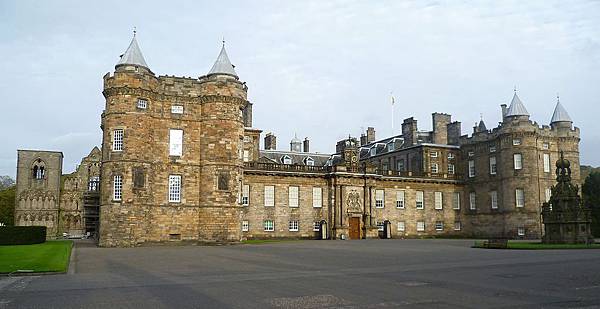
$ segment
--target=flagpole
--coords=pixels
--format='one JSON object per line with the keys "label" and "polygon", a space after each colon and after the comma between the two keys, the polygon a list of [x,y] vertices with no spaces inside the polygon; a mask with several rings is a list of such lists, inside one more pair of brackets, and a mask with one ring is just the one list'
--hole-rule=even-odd
{"label": "flagpole", "polygon": [[394,93],[390,92],[391,100],[392,110],[391,117],[392,117],[391,121],[392,133],[392,137],[394,134],[394,108],[395,104],[393,94]]}

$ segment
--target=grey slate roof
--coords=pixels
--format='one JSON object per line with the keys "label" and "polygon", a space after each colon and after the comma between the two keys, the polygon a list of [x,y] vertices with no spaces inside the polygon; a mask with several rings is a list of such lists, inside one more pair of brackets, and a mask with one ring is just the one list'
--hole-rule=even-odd
{"label": "grey slate roof", "polygon": [[478,130],[479,132],[483,132],[487,131],[487,129],[485,124],[483,120],[480,120],[480,121],[478,125]]}
{"label": "grey slate roof", "polygon": [[283,157],[287,156],[290,157],[292,164],[301,165],[306,165],[306,159],[311,157],[314,161],[314,166],[324,166],[330,158],[332,156],[329,154],[318,153],[296,152],[289,151],[267,150],[260,150],[260,157],[259,161],[268,162],[264,160],[267,159],[273,163],[283,164]]}
{"label": "grey slate roof", "polygon": [[149,69],[149,68],[146,62],[138,45],[135,35],[134,35],[129,46],[123,55],[121,55],[121,58],[117,64],[117,66],[126,64],[135,65],[141,66]]}
{"label": "grey slate roof", "polygon": [[518,96],[515,92],[510,105],[507,111],[506,117],[513,116],[530,116],[530,115],[521,101]]}
{"label": "grey slate roof", "polygon": [[226,52],[225,48],[224,44],[213,66],[209,72],[208,75],[215,74],[223,74],[230,75],[236,77],[238,77],[233,65],[231,63]]}
{"label": "grey slate roof", "polygon": [[557,101],[556,107],[555,107],[552,118],[550,123],[561,122],[572,122],[572,121],[569,115],[562,105],[561,105],[560,101]]}

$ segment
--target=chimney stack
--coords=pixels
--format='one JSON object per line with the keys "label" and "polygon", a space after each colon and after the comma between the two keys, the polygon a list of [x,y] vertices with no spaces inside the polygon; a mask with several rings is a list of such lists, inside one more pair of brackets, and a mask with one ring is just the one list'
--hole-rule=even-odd
{"label": "chimney stack", "polygon": [[366,136],[367,140],[367,144],[370,143],[374,142],[376,138],[375,135],[375,131],[374,127],[368,127],[367,130],[367,134]]}
{"label": "chimney stack", "polygon": [[363,132],[360,137],[360,145],[362,146],[368,144],[367,141],[367,137]]}
{"label": "chimney stack", "polygon": [[501,104],[500,107],[501,105],[502,115],[502,121],[504,121],[507,113],[507,104]]}
{"label": "chimney stack", "polygon": [[276,136],[270,132],[268,133],[267,133],[264,139],[264,142],[265,150],[276,150]]}
{"label": "chimney stack", "polygon": [[310,152],[309,143],[309,138],[308,140],[307,136],[303,142],[303,151],[306,152]]}

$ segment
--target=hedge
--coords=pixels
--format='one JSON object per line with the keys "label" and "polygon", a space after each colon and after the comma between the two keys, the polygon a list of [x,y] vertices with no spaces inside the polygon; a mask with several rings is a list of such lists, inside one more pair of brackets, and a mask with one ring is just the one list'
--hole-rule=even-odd
{"label": "hedge", "polygon": [[31,244],[44,243],[46,240],[46,226],[4,226],[0,228],[0,245],[18,245]]}

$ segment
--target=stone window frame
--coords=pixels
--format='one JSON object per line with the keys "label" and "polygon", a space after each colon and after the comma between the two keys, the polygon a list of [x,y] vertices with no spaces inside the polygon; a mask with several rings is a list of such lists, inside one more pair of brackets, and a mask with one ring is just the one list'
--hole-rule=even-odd
{"label": "stone window frame", "polygon": [[264,231],[267,232],[274,232],[275,230],[275,225],[274,220],[264,220],[263,223]]}
{"label": "stone window frame", "polygon": [[439,167],[438,163],[431,163],[431,173],[437,174],[438,172],[439,174]]}
{"label": "stone window frame", "polygon": [[[170,128],[169,131],[169,157],[181,157],[183,156],[184,134],[185,134],[183,129],[179,128]],[[176,136],[178,132],[180,132],[180,136]],[[180,143],[175,143],[180,140]],[[176,148],[177,145],[179,145],[179,148]]]}
{"label": "stone window frame", "polygon": [[116,127],[111,130],[111,151],[114,152],[121,152],[124,150],[125,128],[121,127]]}
{"label": "stone window frame", "polygon": [[517,236],[522,237],[524,237],[526,235],[526,231],[525,227],[521,225],[517,227]]}
{"label": "stone window frame", "polygon": [[496,175],[497,173],[497,160],[496,156],[490,156],[489,159],[489,171],[490,175]]}
{"label": "stone window frame", "polygon": [[513,156],[513,164],[514,170],[522,170],[523,168],[523,158],[521,153],[514,153]]}
{"label": "stone window frame", "polygon": [[293,232],[298,232],[299,230],[299,220],[289,220],[288,225],[288,231]]}
{"label": "stone window frame", "polygon": [[385,222],[383,221],[377,221],[376,224],[377,227],[379,232],[383,232],[385,228]]}
{"label": "stone window frame", "polygon": [[448,174],[452,175],[455,174],[455,165],[451,163],[449,163],[448,166]]}
{"label": "stone window frame", "polygon": [[524,208],[525,204],[525,192],[523,188],[516,188],[515,191],[515,204],[516,208]]}
{"label": "stone window frame", "polygon": [[248,232],[249,230],[249,222],[248,220],[244,220],[242,221],[241,230],[243,232]]}
{"label": "stone window frame", "polygon": [[397,231],[401,232],[405,232],[406,228],[406,226],[405,221],[398,221],[397,224]]}
{"label": "stone window frame", "polygon": [[542,145],[542,149],[545,150],[549,150],[550,146],[550,143],[548,142],[543,142]]}
{"label": "stone window frame", "polygon": [[415,203],[416,209],[421,210],[423,210],[425,205],[424,202],[424,191],[420,191],[420,190],[415,192]]}
{"label": "stone window frame", "polygon": [[494,190],[490,191],[490,203],[491,209],[495,210],[498,209],[499,205],[498,204],[498,194],[497,190]]}
{"label": "stone window frame", "polygon": [[550,173],[551,171],[551,166],[550,162],[551,162],[550,158],[550,154],[548,153],[543,153],[543,172],[546,173]]}
{"label": "stone window frame", "polygon": [[439,232],[439,231],[443,231],[444,229],[444,222],[442,221],[436,221],[435,224],[435,230]]}
{"label": "stone window frame", "polygon": [[376,189],[375,192],[375,208],[384,208],[385,202],[385,191],[382,189]]}
{"label": "stone window frame", "polygon": [[460,210],[461,206],[461,203],[460,192],[453,192],[453,210]]}
{"label": "stone window frame", "polygon": [[250,151],[248,150],[243,150],[243,162],[249,162],[250,158]]}
{"label": "stone window frame", "polygon": [[474,178],[476,175],[475,165],[475,161],[473,160],[468,160],[468,174],[469,178]]}
{"label": "stone window frame", "polygon": [[404,190],[400,190],[396,191],[396,208],[399,209],[405,209],[406,193],[406,191]]}
{"label": "stone window frame", "polygon": [[144,110],[148,109],[149,101],[148,99],[144,98],[138,98],[137,100],[136,107],[137,109]]}
{"label": "stone window frame", "polygon": [[416,228],[417,232],[424,232],[426,228],[426,226],[425,221],[421,220],[416,222]]}
{"label": "stone window frame", "polygon": [[455,157],[454,153],[450,152],[449,152],[447,156],[447,159],[451,160],[455,158]]}
{"label": "stone window frame", "polygon": [[174,104],[172,105],[171,106],[171,114],[181,115],[184,114],[184,106],[179,104]]}
{"label": "stone window frame", "polygon": [[477,209],[477,198],[476,193],[475,191],[471,191],[469,194],[469,210],[471,210],[473,211]]}
{"label": "stone window frame", "polygon": [[321,228],[321,221],[315,221],[313,225],[313,232],[320,232]]}
{"label": "stone window frame", "polygon": [[518,146],[522,145],[522,141],[521,138],[513,138],[512,141],[512,145],[514,146]]}
{"label": "stone window frame", "polygon": [[32,179],[37,180],[43,180],[46,178],[46,174],[47,170],[45,162],[40,158],[36,158],[31,165],[31,175]]}
{"label": "stone window frame", "polygon": [[113,189],[112,200],[114,202],[121,202],[123,199],[122,188],[123,190],[123,175],[121,174],[115,174],[114,176],[113,174],[112,189]]}
{"label": "stone window frame", "polygon": [[454,230],[456,231],[460,231],[462,227],[461,221],[455,221],[454,224]]}
{"label": "stone window frame", "polygon": [[244,206],[249,206],[250,198],[250,185],[248,184],[244,184],[242,185],[242,189],[241,204]]}
{"label": "stone window frame", "polygon": [[491,153],[495,153],[497,150],[496,145],[490,145],[489,148],[489,152]]}
{"label": "stone window frame", "polygon": [[430,157],[433,158],[438,158],[438,151],[431,151],[430,153]]}
{"label": "stone window frame", "polygon": [[435,191],[434,194],[434,209],[437,210],[442,210],[443,208],[443,192],[441,191]]}

